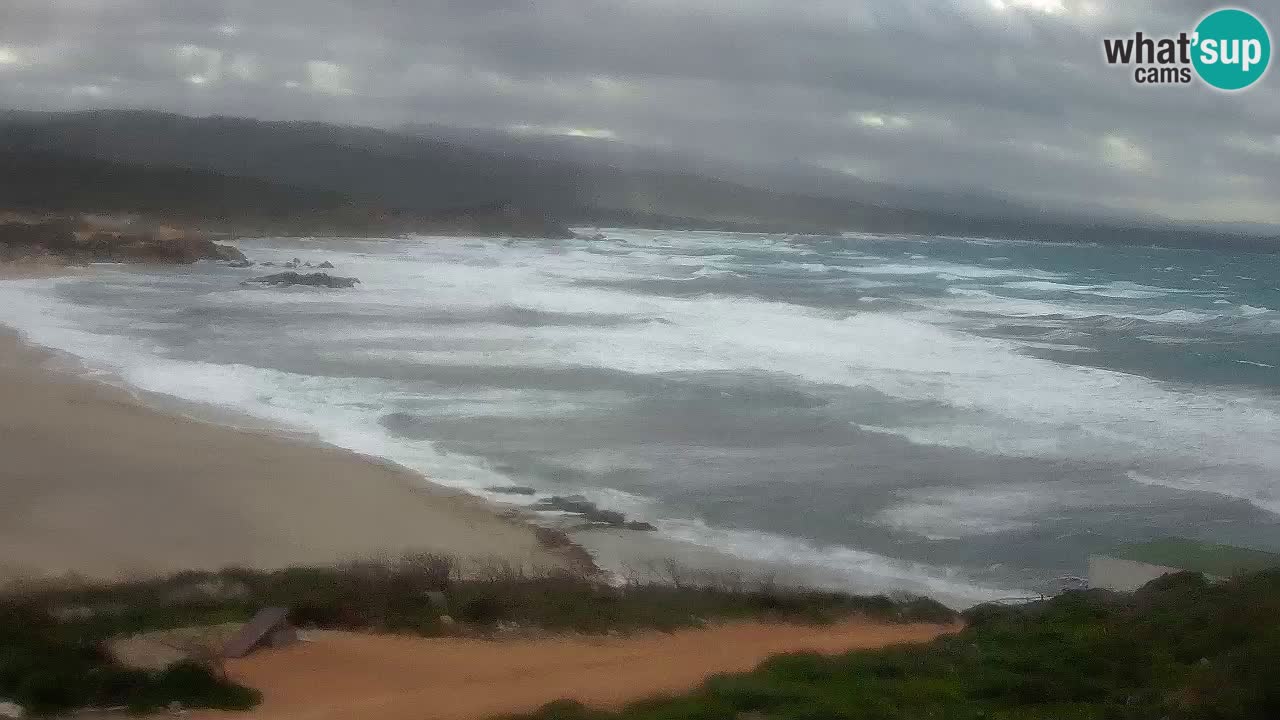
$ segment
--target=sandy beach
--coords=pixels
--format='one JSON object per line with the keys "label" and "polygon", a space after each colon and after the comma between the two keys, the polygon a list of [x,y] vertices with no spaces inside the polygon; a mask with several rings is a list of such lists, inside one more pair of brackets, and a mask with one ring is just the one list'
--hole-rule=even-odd
{"label": "sandy beach", "polygon": [[529,567],[561,567],[575,562],[569,555],[543,548],[529,525],[500,516],[479,500],[427,484],[413,473],[330,447],[196,421],[147,407],[123,390],[47,368],[50,355],[23,344],[14,334],[0,329],[0,583],[70,575],[99,579],[235,566],[271,568],[300,564],[331,564],[350,559],[431,550],[481,562],[496,559]]}

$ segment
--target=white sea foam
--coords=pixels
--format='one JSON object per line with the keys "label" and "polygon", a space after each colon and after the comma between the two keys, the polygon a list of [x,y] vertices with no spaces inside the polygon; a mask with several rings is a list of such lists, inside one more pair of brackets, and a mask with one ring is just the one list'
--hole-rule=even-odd
{"label": "white sea foam", "polygon": [[960,607],[1004,597],[1028,595],[1026,591],[985,586],[974,582],[958,569],[911,562],[840,545],[821,545],[795,538],[770,533],[743,531],[711,526],[699,520],[666,519],[657,521],[660,531],[676,540],[718,550],[747,560],[793,568],[819,568],[829,572],[837,572],[848,588],[882,591],[895,588],[940,598]]}
{"label": "white sea foam", "polygon": [[[981,288],[955,286],[947,288],[947,295],[961,299],[936,307],[948,311],[978,312],[1001,317],[1019,318],[1056,317],[1075,319],[1102,317],[1170,324],[1201,324],[1227,319],[1256,318],[1275,311],[1243,305],[1224,312],[1206,312],[1197,310],[1145,308],[1132,305],[1090,304],[1024,298],[998,294]],[[1108,297],[1121,298],[1125,295],[1111,293]],[[1075,295],[1082,294],[1078,291],[1070,292]]]}
{"label": "white sea foam", "polygon": [[[925,275],[963,280],[941,298],[912,300],[923,308],[909,313],[869,301],[853,314],[743,296],[666,297],[627,289],[629,282],[744,270],[717,235],[629,233],[622,253],[589,252],[572,244],[514,243],[442,238],[420,243],[372,241],[315,250],[364,283],[349,293],[232,287],[200,298],[201,309],[343,315],[344,319],[321,329],[325,350],[358,367],[362,360],[475,368],[593,368],[658,378],[694,372],[783,375],[810,385],[871,390],[907,407],[950,408],[947,418],[910,410],[893,421],[859,423],[865,430],[897,435],[918,444],[969,449],[991,454],[1121,463],[1140,468],[1153,485],[1223,494],[1280,513],[1276,476],[1280,466],[1280,409],[1275,400],[1208,388],[1180,387],[1125,373],[1053,362],[1022,353],[1026,348],[1085,349],[1044,337],[1022,343],[973,334],[972,312],[999,318],[1084,318],[1102,315],[1164,324],[1160,332],[1176,337],[1180,326],[1240,317],[1266,322],[1269,309],[1242,305],[1211,313],[1183,308],[1152,310],[1134,304],[1016,298],[990,292],[1006,278],[1019,278],[1009,289],[1070,295],[1092,288],[1155,293],[1159,288],[1088,285],[1072,276],[1025,268],[997,269],[934,261],[906,264],[863,258],[864,266],[840,266],[853,280],[890,288]],[[73,278],[0,284],[0,319],[24,329],[35,342],[68,351],[138,387],[192,401],[219,404],[426,472],[435,479],[473,490],[512,481],[482,460],[391,435],[380,423],[407,391],[391,381],[358,377],[317,377],[243,364],[194,362],[169,356],[169,348],[93,332],[108,325],[106,311],[59,300],[57,285],[83,281]],[[674,537],[750,557],[806,562],[953,593],[975,592],[959,573],[898,561],[846,547],[823,548],[807,541],[711,527],[623,497],[601,498],[602,507],[629,507]],[[988,527],[1014,531],[1044,507],[1030,489],[982,508],[945,494],[905,496],[879,517],[887,525],[938,537],[983,534]],[[619,400],[580,393],[494,393],[437,387],[414,389],[414,402],[438,418],[564,416]],[[801,243],[745,235],[733,240],[785,256],[780,270],[826,271]],[[513,325],[489,317],[505,311],[612,317],[618,322]],[[316,343],[314,323],[306,331],[284,327],[263,343]],[[452,325],[423,321],[424,314],[466,316],[469,321]],[[286,260],[302,253],[286,245],[255,255]],[[698,258],[667,262],[676,252],[698,252]]]}
{"label": "white sea foam", "polygon": [[1025,348],[1066,352],[1087,353],[1095,353],[1099,351],[1095,348],[1066,343],[1042,342],[1022,340],[1019,344]]}
{"label": "white sea foam", "polygon": [[1003,286],[1008,288],[1047,292],[1067,292],[1083,290],[1090,290],[1100,287],[1095,285],[1079,285],[1048,281],[1019,281],[1004,283]]}
{"label": "white sea foam", "polygon": [[898,501],[882,509],[875,517],[875,521],[885,526],[918,534],[933,540],[956,540],[968,537],[1023,531],[1033,529],[1047,516],[1089,508],[1107,507],[1116,503],[1109,488],[1101,486],[1083,486],[1061,482],[998,484],[976,487],[933,487],[912,489],[898,492]]}
{"label": "white sea foam", "polygon": [[368,402],[388,390],[377,381],[361,378],[333,378],[297,374],[243,365],[170,360],[159,346],[141,346],[133,339],[98,334],[81,329],[102,315],[94,308],[72,307],[41,294],[65,279],[0,284],[0,320],[22,331],[29,341],[73,354],[98,373],[107,373],[138,390],[166,395],[188,402],[226,408],[268,421],[290,431],[315,435],[320,440],[364,454],[382,457],[421,471],[431,468],[432,479],[469,490],[502,483],[505,478],[474,458],[438,452],[431,444],[398,442],[381,429],[379,422],[383,409]]}
{"label": "white sea foam", "polygon": [[897,276],[934,275],[947,279],[979,279],[1009,277],[1023,277],[1056,278],[1058,274],[1035,269],[993,268],[944,262],[931,262],[918,264],[887,263],[868,265],[859,267],[848,266],[843,269],[850,272],[874,275]]}
{"label": "white sea foam", "polygon": [[933,540],[956,540],[967,537],[1026,530],[1035,527],[1036,513],[1045,506],[1047,495],[1040,489],[980,492],[968,488],[962,491],[936,489],[932,491],[911,493],[909,498],[881,510],[873,519],[878,523],[895,529],[908,531]]}
{"label": "white sea foam", "polygon": [[[626,271],[615,259],[584,253],[547,253],[543,248],[454,242],[399,248],[395,257],[340,257],[341,264],[357,264],[367,290],[355,293],[278,293],[255,291],[229,293],[221,302],[275,302],[338,303],[372,313],[418,307],[472,311],[502,305],[544,312],[615,314],[643,319],[639,322],[602,327],[473,325],[431,328],[423,341],[351,352],[417,363],[487,366],[594,366],[645,375],[695,371],[784,373],[815,383],[870,388],[902,400],[940,402],[962,410],[970,420],[935,426],[921,420],[883,429],[920,443],[970,448],[1002,454],[1061,457],[1108,457],[1128,461],[1171,453],[1213,462],[1254,464],[1259,470],[1280,467],[1279,415],[1271,403],[1245,404],[1228,395],[1171,388],[1139,377],[1099,369],[1058,364],[1020,354],[1023,343],[979,337],[947,326],[931,315],[865,312],[848,317],[788,304],[735,297],[670,298],[579,284],[581,279]],[[1009,317],[1097,313],[1097,308],[1078,309],[1050,303],[997,296],[978,288],[951,288],[956,297],[940,309],[979,309]],[[1154,314],[1119,313],[1172,324],[1204,321],[1205,315],[1183,309]],[[1265,489],[1259,481],[1222,491],[1256,502]],[[356,338],[395,335],[398,331],[358,325],[350,330]],[[192,383],[190,400],[221,392]],[[653,259],[630,260],[645,270]],[[45,344],[79,345],[83,338]],[[458,409],[479,410],[475,403],[462,402]],[[176,383],[162,392],[182,393]]]}
{"label": "white sea foam", "polygon": [[[1134,470],[1126,473],[1127,477],[1135,482],[1145,485],[1179,489],[1192,492],[1218,494],[1230,498],[1239,498],[1239,493],[1229,491],[1239,485],[1228,486],[1222,478],[1236,468],[1228,468],[1209,471],[1192,469],[1149,474]],[[1240,484],[1258,483],[1254,496],[1250,500],[1255,506],[1280,514],[1280,488],[1265,479],[1260,483],[1254,478],[1241,478]]]}
{"label": "white sea foam", "polygon": [[1101,297],[1123,299],[1143,299],[1156,298],[1169,293],[1158,291],[1130,290],[1114,290],[1102,288],[1095,289],[1084,289],[1076,291],[1076,294],[1085,295],[1092,295]]}
{"label": "white sea foam", "polygon": [[[123,338],[96,334],[79,329],[102,315],[95,309],[74,307],[40,295],[58,281],[34,281],[23,288],[0,285],[6,321],[27,320],[19,324],[32,342],[73,352],[88,364],[122,379],[131,387],[197,403],[216,405],[243,412],[291,431],[312,434],[322,440],[361,453],[385,458],[425,473],[435,480],[510,503],[530,504],[534,499],[488,493],[483,488],[508,484],[508,478],[476,458],[440,452],[432,443],[401,440],[383,430],[380,421],[386,408],[371,402],[392,392],[383,382],[364,378],[336,378],[302,375],[236,364],[229,365],[171,360],[159,346],[141,347]],[[715,549],[743,559],[820,570],[824,580],[842,587],[869,590],[903,589],[941,596],[959,605],[1017,593],[973,584],[960,571],[893,559],[847,547],[820,547],[797,539],[768,534],[718,529],[696,519],[663,517],[664,511],[656,501],[623,491],[583,487],[577,491],[603,507],[620,510],[631,517],[656,522],[662,532],[676,540]],[[432,416],[472,412],[493,413],[501,400],[496,393],[432,406]],[[576,458],[583,469],[595,472],[625,467],[621,460],[596,454]],[[506,398],[506,412],[513,412],[510,396]],[[539,398],[538,411],[547,410]]]}
{"label": "white sea foam", "polygon": [[1082,288],[1076,291],[1079,294],[1121,299],[1145,299],[1156,298],[1170,295],[1186,293],[1188,291],[1183,290],[1145,285],[1126,281],[1117,281],[1088,288]]}
{"label": "white sea foam", "polygon": [[1154,322],[1175,323],[1185,323],[1194,324],[1201,323],[1221,317],[1220,315],[1209,314],[1179,309],[1150,315],[1133,314],[1117,315],[1124,317],[1132,317]]}

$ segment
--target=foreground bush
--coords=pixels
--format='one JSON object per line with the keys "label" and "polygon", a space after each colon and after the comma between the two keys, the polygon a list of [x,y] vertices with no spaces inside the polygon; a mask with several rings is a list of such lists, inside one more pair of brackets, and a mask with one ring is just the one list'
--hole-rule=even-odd
{"label": "foreground bush", "polygon": [[15,700],[34,713],[50,713],[88,706],[151,710],[177,701],[187,707],[244,708],[256,704],[257,694],[229,683],[197,664],[181,664],[159,673],[118,667],[106,654],[104,642],[119,635],[247,620],[258,608],[288,606],[294,624],[324,628],[436,635],[460,633],[483,634],[514,626],[544,630],[598,633],[688,627],[719,619],[760,618],[823,623],[856,614],[893,622],[950,622],[956,614],[935,602],[920,598],[898,600],[787,588],[735,580],[663,583],[634,583],[612,588],[585,574],[535,574],[497,563],[461,579],[452,559],[431,555],[411,555],[395,561],[354,563],[340,568],[294,568],[271,572],[228,570],[217,573],[190,572],[162,579],[95,587],[32,590],[0,598],[0,697]]}
{"label": "foreground bush", "polygon": [[259,701],[257,692],[230,683],[203,666],[193,663],[180,663],[158,672],[124,668],[114,663],[103,649],[102,638],[85,633],[76,625],[57,622],[39,608],[28,605],[0,605],[0,698],[15,701],[33,714],[52,714],[84,707],[125,707],[136,712],[157,710],[176,702],[186,707],[202,707],[226,709],[249,709]]}
{"label": "foreground bush", "polygon": [[[614,588],[587,574],[530,572],[504,564],[493,564],[463,579],[451,559],[433,555],[412,555],[394,561],[360,562],[336,568],[293,568],[271,572],[231,569],[216,573],[185,573],[164,579],[91,587],[31,592],[22,597],[28,605],[51,609],[55,615],[72,609],[76,626],[91,635],[102,636],[245,620],[261,607],[288,606],[295,624],[330,629],[405,631],[428,636],[455,632],[439,624],[442,613],[477,630],[502,623],[556,631],[605,632],[688,627],[719,619],[770,618],[816,624],[856,615],[896,622],[952,622],[957,614],[926,597],[895,599],[784,587],[732,578],[678,578],[678,582],[633,582]],[[431,595],[443,595],[448,607],[438,608]]]}
{"label": "foreground bush", "polygon": [[968,629],[927,645],[855,652],[831,658],[814,655],[780,655],[750,674],[716,677],[688,697],[643,702],[618,713],[593,711],[571,703],[555,703],[530,716],[529,720],[666,720],[684,719],[831,720],[1073,720],[1077,719],[1264,720],[1280,717],[1280,573],[1279,569],[1211,587],[1195,574],[1167,576],[1130,596],[1101,592],[1072,593],[1021,608],[986,606],[967,612]]}

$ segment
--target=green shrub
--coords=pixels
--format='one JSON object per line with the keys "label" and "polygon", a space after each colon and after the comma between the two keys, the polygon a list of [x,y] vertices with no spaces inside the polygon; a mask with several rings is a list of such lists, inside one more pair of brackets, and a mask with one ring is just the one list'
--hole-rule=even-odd
{"label": "green shrub", "polygon": [[181,663],[161,672],[150,672],[117,666],[102,648],[101,639],[85,632],[85,627],[55,621],[30,605],[0,607],[0,696],[16,702],[33,714],[53,714],[91,706],[127,706],[136,711],[155,710],[177,701],[187,706],[229,709],[248,709],[257,703],[257,694],[218,677],[202,666],[191,663]]}
{"label": "green shrub", "polygon": [[176,702],[188,707],[211,707],[228,710],[249,710],[261,701],[260,695],[257,691],[231,684],[216,675],[203,665],[189,661],[177,663],[154,675],[146,693],[130,705],[140,710],[154,709]]}
{"label": "green shrub", "polygon": [[961,632],[924,645],[855,652],[835,657],[806,654],[775,657],[748,674],[715,677],[689,696],[643,702],[616,713],[571,715],[563,704],[528,715],[526,719],[577,718],[632,720],[779,718],[886,720],[1147,720],[1260,720],[1280,717],[1280,579],[1279,569],[1216,585],[1186,576],[1167,577],[1130,596],[1095,592],[1072,593],[1022,607],[980,606],[964,614],[969,625]]}
{"label": "green shrub", "polygon": [[460,608],[459,615],[462,620],[484,626],[492,625],[505,617],[507,612],[503,602],[494,595],[482,595],[466,601]]}
{"label": "green shrub", "polygon": [[[611,588],[587,574],[528,574],[521,568],[495,564],[479,577],[459,578],[454,561],[435,555],[413,555],[395,560],[363,561],[336,568],[291,568],[272,572],[232,569],[216,572],[188,572],[156,580],[32,592],[0,600],[0,697],[10,698],[39,713],[55,713],[86,705],[125,705],[136,710],[156,709],[175,701],[191,707],[244,708],[256,703],[256,695],[191,664],[179,665],[159,674],[116,667],[102,650],[102,641],[117,635],[247,620],[260,607],[289,606],[294,624],[337,629],[406,632],[429,636],[459,631],[440,622],[441,610],[432,603],[427,593],[444,592],[448,603],[447,614],[485,633],[502,621],[546,629],[602,633],[646,629],[672,630],[724,619],[763,618],[820,624],[857,614],[887,621],[951,621],[956,615],[933,600],[860,596],[748,583],[739,578],[703,578],[704,582],[636,583]],[[803,700],[786,689],[768,702],[798,711]],[[747,689],[727,685],[723,706],[742,705]],[[568,718],[581,710],[565,704],[554,711]],[[690,718],[706,711],[704,706],[689,706]]]}

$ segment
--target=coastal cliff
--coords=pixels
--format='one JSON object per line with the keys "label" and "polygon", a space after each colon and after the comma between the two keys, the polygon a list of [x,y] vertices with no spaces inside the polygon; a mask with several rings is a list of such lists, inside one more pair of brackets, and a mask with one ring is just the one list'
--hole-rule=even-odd
{"label": "coastal cliff", "polygon": [[139,228],[115,227],[85,219],[56,218],[33,221],[16,219],[0,224],[0,260],[19,260],[25,258],[48,258],[72,264],[95,262],[126,262],[187,264],[202,260],[245,261],[243,254],[232,246],[217,243],[200,233],[163,226]]}

